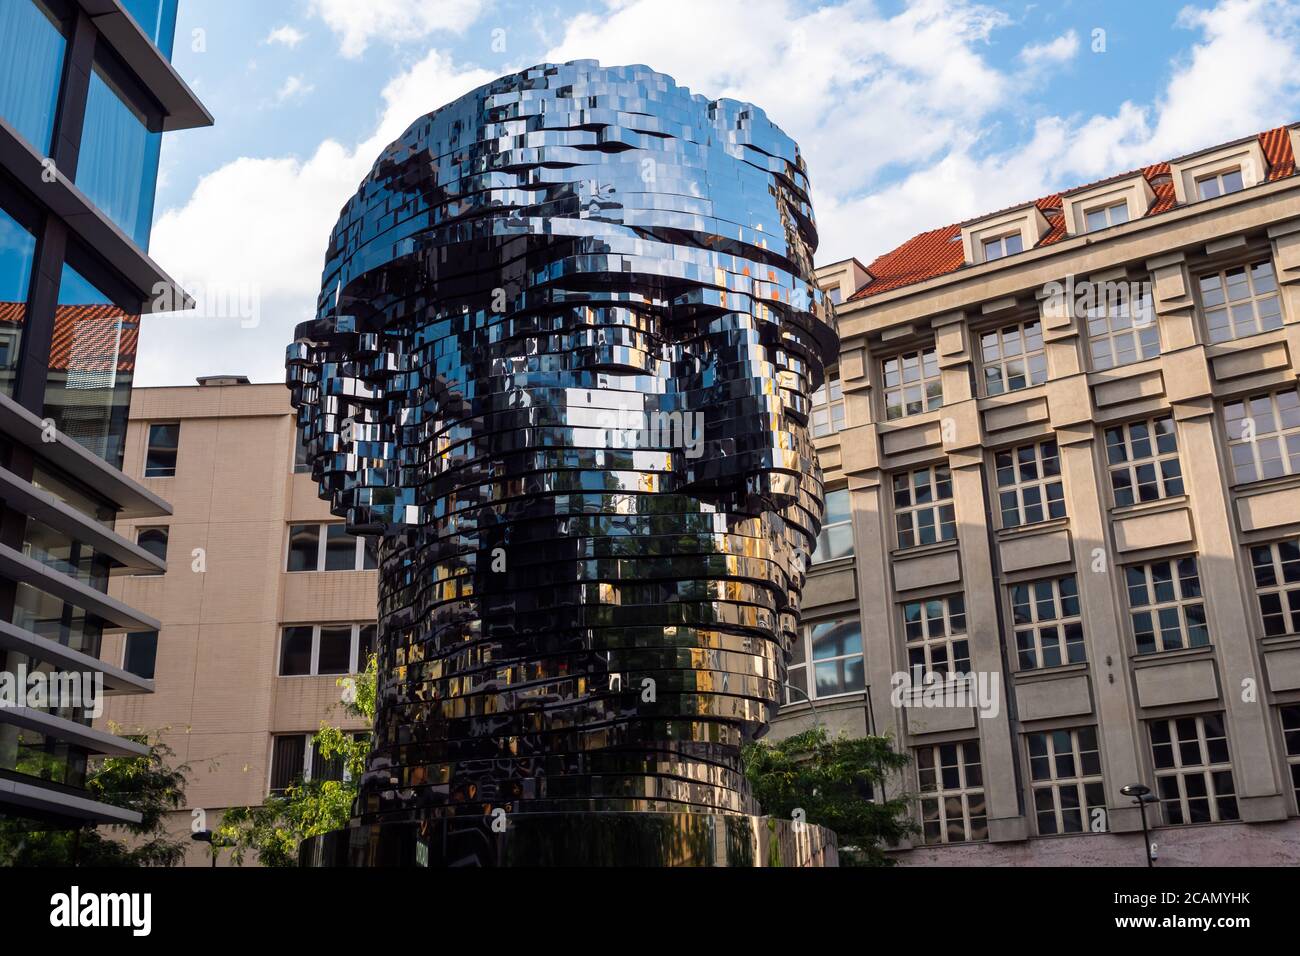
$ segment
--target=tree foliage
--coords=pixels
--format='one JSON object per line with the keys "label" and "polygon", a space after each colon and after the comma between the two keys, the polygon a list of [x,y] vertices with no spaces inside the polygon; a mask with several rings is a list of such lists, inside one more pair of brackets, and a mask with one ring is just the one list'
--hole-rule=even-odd
{"label": "tree foliage", "polygon": [[[299,844],[304,839],[344,827],[349,821],[359,779],[364,769],[369,743],[323,721],[312,741],[322,757],[328,760],[340,758],[350,779],[344,781],[324,780],[297,780],[281,794],[271,794],[261,806],[229,808],[223,815],[220,825],[214,833],[214,853],[229,847],[233,863],[242,865],[250,851],[256,852],[258,861],[267,867],[292,867],[297,865]],[[346,713],[374,721],[377,680],[377,657],[371,654],[363,674],[339,679],[336,683],[344,689],[343,706]]]}
{"label": "tree foliage", "polygon": [[171,837],[166,828],[167,814],[184,807],[186,781],[191,769],[188,764],[170,766],[175,753],[155,734],[151,743],[148,735],[127,737],[149,746],[149,754],[136,757],[108,757],[93,762],[87,777],[86,788],[91,799],[141,813],[140,823],[88,829],[34,831],[22,828],[18,820],[0,821],[0,865],[19,866],[173,867],[184,859],[188,839]]}
{"label": "tree foliage", "polygon": [[889,737],[851,738],[845,735],[833,738],[821,725],[776,743],[761,741],[746,746],[743,756],[752,791],[767,815],[825,826],[838,834],[842,865],[893,866],[883,849],[917,830],[909,816],[909,802],[903,793],[887,799],[871,799],[884,793],[884,784],[891,773],[907,765],[909,758],[894,751]]}

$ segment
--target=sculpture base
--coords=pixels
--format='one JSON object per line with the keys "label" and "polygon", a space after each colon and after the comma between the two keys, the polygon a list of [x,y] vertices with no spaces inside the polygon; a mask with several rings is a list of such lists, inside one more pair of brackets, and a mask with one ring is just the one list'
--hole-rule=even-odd
{"label": "sculpture base", "polygon": [[769,817],[696,813],[588,812],[559,814],[515,814],[503,821],[488,817],[352,825],[302,842],[299,859],[302,866],[411,867],[691,866],[784,867],[838,866],[836,834],[822,827]]}

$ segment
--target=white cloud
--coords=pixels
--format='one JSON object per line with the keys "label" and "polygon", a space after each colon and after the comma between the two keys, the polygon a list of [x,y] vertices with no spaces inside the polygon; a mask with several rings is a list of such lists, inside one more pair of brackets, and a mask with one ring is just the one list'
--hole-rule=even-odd
{"label": "white cloud", "polygon": [[314,85],[307,83],[301,75],[290,75],[276,93],[275,99],[277,103],[283,103],[289,100],[305,97],[315,89]]}
{"label": "white cloud", "polygon": [[868,194],[849,197],[830,196],[816,205],[824,242],[819,262],[855,255],[865,263],[918,233],[1051,193],[1275,127],[1300,118],[1300,5],[1284,0],[1224,0],[1208,10],[1183,10],[1177,24],[1200,35],[1188,53],[1172,63],[1165,88],[1152,104],[1121,103],[1113,113],[1039,119],[1028,139],[997,151],[982,150],[976,137],[958,138],[942,158]]}
{"label": "white cloud", "polygon": [[1031,69],[1060,64],[1070,61],[1077,55],[1080,47],[1079,38],[1075,30],[1071,29],[1064,34],[1044,43],[1034,43],[1026,45],[1020,52],[1019,57]]}
{"label": "white cloud", "polygon": [[340,39],[340,51],[346,58],[360,57],[373,39],[397,43],[423,39],[438,30],[460,34],[479,17],[485,4],[483,0],[335,0],[311,0],[310,9],[313,15],[319,16]]}
{"label": "white cloud", "polygon": [[184,285],[211,298],[255,296],[261,321],[255,328],[243,328],[238,317],[204,319],[182,313],[145,319],[137,381],[142,384],[179,383],[219,368],[232,369],[263,382],[283,378],[283,349],[291,340],[294,325],[313,316],[328,237],[341,209],[381,151],[421,115],[496,77],[486,70],[458,68],[447,54],[434,50],[383,89],[384,110],[372,136],[350,148],[332,139],[322,142],[309,157],[240,158],[203,177],[185,206],[164,211],[154,226],[151,250],[158,262]]}
{"label": "white cloud", "polygon": [[281,44],[291,49],[295,48],[305,39],[306,35],[291,25],[286,24],[272,30],[264,40],[264,44]]}
{"label": "white cloud", "polygon": [[[615,0],[605,12],[580,16],[571,21],[562,41],[546,54],[549,61],[596,57],[606,64],[646,63],[703,95],[747,100],[761,105],[770,118],[798,141],[807,156],[818,156],[814,185],[831,193],[867,182],[885,166],[928,160],[947,146],[961,129],[973,128],[1008,96],[1007,79],[984,60],[980,49],[993,31],[1010,20],[1002,13],[969,0],[919,0],[891,17],[864,0],[847,0],[810,11],[788,0]],[[664,23],[680,23],[690,28],[664,30]]]}
{"label": "white cloud", "polygon": [[[1177,20],[1189,42],[1187,53],[1168,65],[1165,87],[1150,103],[1126,102],[1092,114],[1040,117],[1021,135],[1000,122],[1016,106],[1034,99],[1019,82],[1031,65],[1047,68],[1062,63],[1070,34],[1040,46],[1055,53],[1026,53],[1001,70],[987,60],[988,39],[1009,21],[1002,13],[966,0],[919,0],[890,17],[865,0],[844,0],[812,10],[787,0],[613,0],[606,11],[572,19],[546,59],[598,58],[606,64],[647,63],[700,93],[756,101],[800,143],[810,168],[822,242],[817,260],[827,262],[853,255],[866,262],[916,233],[1300,118],[1300,28],[1296,4],[1278,0],[1223,0],[1211,9],[1186,10]],[[329,139],[307,157],[242,158],[206,176],[185,206],[165,212],[154,229],[154,255],[179,278],[200,283],[253,283],[262,295],[262,326],[242,331],[236,321],[211,324],[177,315],[147,322],[139,377],[143,383],[175,382],[216,368],[243,371],[261,381],[280,379],[282,351],[296,322],[312,316],[329,228],[380,150],[419,115],[493,78],[496,72],[456,67],[449,55],[434,51],[388,85],[375,134],[351,147]],[[379,20],[354,35],[340,29],[344,46],[386,36]],[[1088,56],[1075,69],[1102,68]]]}

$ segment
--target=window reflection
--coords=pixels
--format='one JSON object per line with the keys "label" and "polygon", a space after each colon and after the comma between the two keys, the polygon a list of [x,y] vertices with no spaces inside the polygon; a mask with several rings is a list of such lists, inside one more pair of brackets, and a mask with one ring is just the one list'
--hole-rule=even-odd
{"label": "window reflection", "polygon": [[139,329],[139,316],[129,315],[68,264],[63,269],[50,354],[44,410],[62,432],[117,469],[121,467]]}
{"label": "window reflection", "polygon": [[0,6],[0,115],[40,153],[50,153],[66,44],[63,26],[51,8],[39,0],[5,0]]}
{"label": "window reflection", "polygon": [[13,396],[22,334],[26,318],[26,306],[34,260],[36,240],[32,233],[4,210],[0,208],[0,389],[8,396]]}
{"label": "window reflection", "polygon": [[144,250],[148,249],[153,214],[154,192],[157,176],[161,136],[156,123],[152,123],[126,90],[126,81],[114,77],[103,63],[97,62],[91,74],[76,179],[76,183],[89,199]]}

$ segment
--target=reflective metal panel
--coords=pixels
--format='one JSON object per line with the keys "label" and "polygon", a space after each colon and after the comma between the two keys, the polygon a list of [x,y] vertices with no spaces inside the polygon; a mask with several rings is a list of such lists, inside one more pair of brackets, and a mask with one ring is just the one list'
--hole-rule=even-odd
{"label": "reflective metal panel", "polygon": [[317,320],[301,325],[288,354],[288,379],[314,478],[353,532],[380,537],[380,689],[373,746],[356,811],[358,825],[600,811],[753,815],[758,811],[741,772],[740,744],[762,733],[779,704],[788,651],[797,634],[800,592],[823,515],[823,486],[808,430],[809,400],[837,346],[829,303],[812,282],[816,236],[804,163],[795,144],[754,105],[699,97],[643,66],[608,68],[581,60],[505,76],[421,118],[380,156],[331,235]]}

